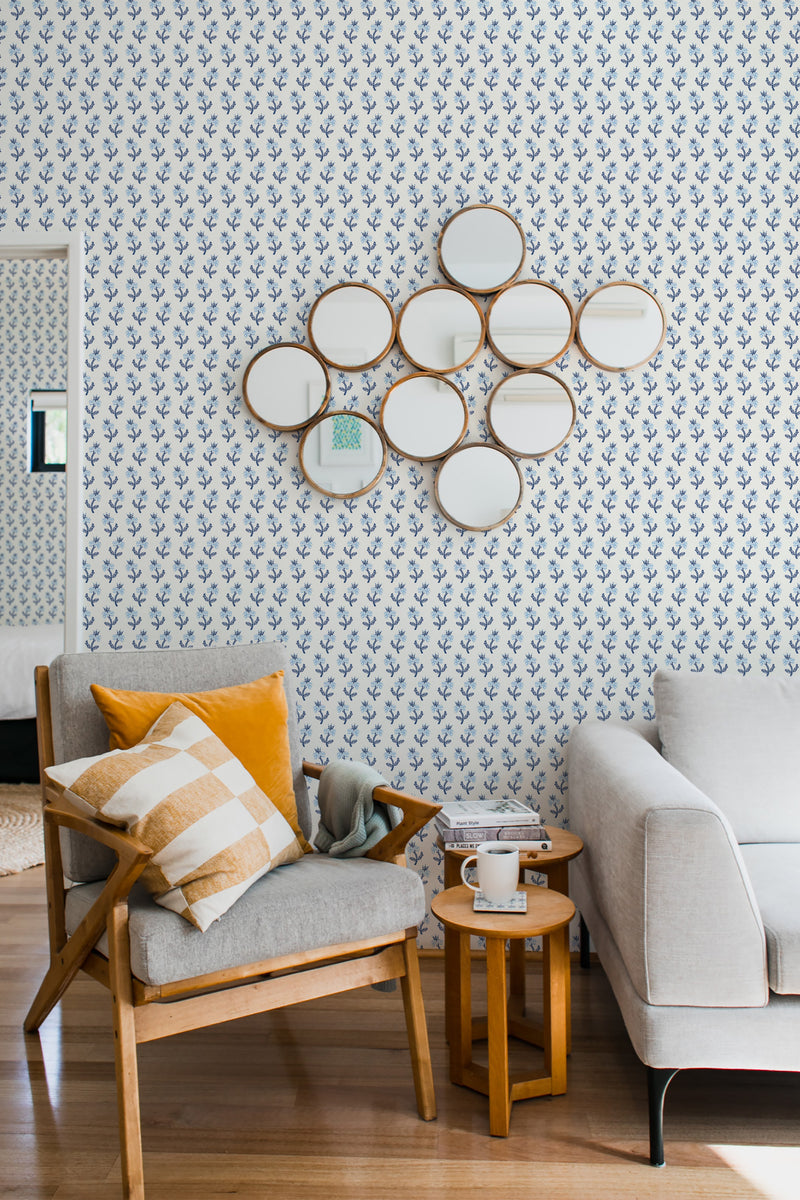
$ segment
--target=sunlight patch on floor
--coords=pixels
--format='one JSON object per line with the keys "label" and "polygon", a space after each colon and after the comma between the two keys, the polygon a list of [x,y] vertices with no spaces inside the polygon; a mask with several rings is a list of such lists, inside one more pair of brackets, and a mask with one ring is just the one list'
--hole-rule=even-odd
{"label": "sunlight patch on floor", "polygon": [[711,1149],[736,1172],[755,1186],[767,1200],[796,1200],[800,1191],[800,1148],[789,1147],[711,1145]]}

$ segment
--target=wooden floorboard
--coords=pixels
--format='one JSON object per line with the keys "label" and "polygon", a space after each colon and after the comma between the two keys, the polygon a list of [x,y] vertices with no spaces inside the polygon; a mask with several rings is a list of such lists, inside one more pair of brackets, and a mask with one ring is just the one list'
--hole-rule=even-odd
{"label": "wooden floorboard", "polygon": [[[728,1164],[728,1158],[795,1154],[799,1128],[800,1080],[791,1074],[690,1072],[678,1076],[667,1095],[665,1170],[649,1167],[645,1083],[602,971],[573,969],[573,1043],[566,1096],[515,1103],[508,1139],[489,1138],[487,1098],[448,1083],[441,959],[426,959],[422,970],[439,1110],[438,1120],[427,1124],[417,1119],[400,996],[367,989],[139,1047],[147,1200],[208,1200],[234,1196],[244,1200],[460,1199],[466,1195],[495,1200],[688,1200],[785,1200],[789,1195]],[[25,1038],[21,1023],[47,964],[43,871],[39,868],[0,880],[0,1196],[32,1200],[118,1200],[121,1195],[109,996],[99,984],[81,976],[37,1036]],[[521,1067],[537,1062],[537,1051],[519,1044],[512,1055]],[[527,969],[532,999],[541,993],[541,968],[534,962]],[[473,971],[476,1006],[483,993],[482,963]]]}

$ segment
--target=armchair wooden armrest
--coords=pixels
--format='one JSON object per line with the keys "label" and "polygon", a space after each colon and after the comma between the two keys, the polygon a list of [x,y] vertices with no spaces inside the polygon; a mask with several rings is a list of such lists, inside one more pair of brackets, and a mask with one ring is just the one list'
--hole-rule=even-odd
{"label": "armchair wooden armrest", "polygon": [[[390,862],[402,859],[408,841],[432,819],[442,806],[401,792],[389,786],[377,786],[373,792],[373,800],[401,809],[403,816],[401,822],[367,852],[366,857]],[[319,780],[324,768],[321,764],[303,762],[303,771],[307,777]]]}
{"label": "armchair wooden armrest", "polygon": [[117,854],[120,861],[124,860],[132,865],[140,858],[142,870],[152,852],[146,845],[124,830],[82,813],[55,789],[46,786],[43,816],[45,821],[85,835],[106,846]]}

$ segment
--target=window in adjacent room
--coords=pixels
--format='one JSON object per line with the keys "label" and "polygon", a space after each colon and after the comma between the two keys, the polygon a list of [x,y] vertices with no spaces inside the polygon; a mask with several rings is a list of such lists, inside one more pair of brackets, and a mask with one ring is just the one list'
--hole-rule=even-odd
{"label": "window in adjacent room", "polygon": [[62,390],[32,390],[31,395],[31,471],[64,471],[66,463],[67,437],[67,421],[66,392]]}

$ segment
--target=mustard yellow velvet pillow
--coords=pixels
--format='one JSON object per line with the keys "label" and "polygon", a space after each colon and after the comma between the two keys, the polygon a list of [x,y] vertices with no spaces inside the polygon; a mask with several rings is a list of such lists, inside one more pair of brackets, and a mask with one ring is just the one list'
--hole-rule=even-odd
{"label": "mustard yellow velvet pillow", "polygon": [[47,768],[47,780],[81,810],[128,829],[153,852],[141,878],[160,905],[175,912],[203,931],[224,914],[257,879],[279,865],[292,863],[304,854],[289,824],[230,751],[198,716],[176,701],[160,717],[137,745]]}
{"label": "mustard yellow velvet pillow", "polygon": [[111,749],[128,749],[141,741],[159,716],[174,702],[179,702],[200,718],[242,764],[257,784],[288,822],[306,854],[312,850],[299,827],[293,784],[288,729],[288,707],[283,683],[284,671],[279,671],[252,682],[198,693],[137,692],[90,685],[93,697],[109,728]]}

